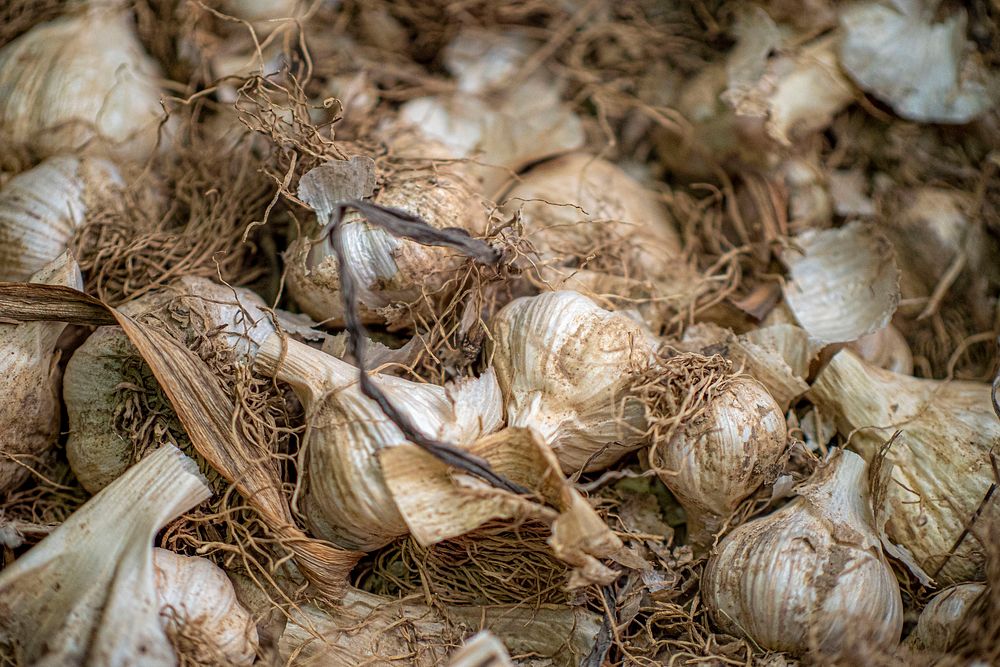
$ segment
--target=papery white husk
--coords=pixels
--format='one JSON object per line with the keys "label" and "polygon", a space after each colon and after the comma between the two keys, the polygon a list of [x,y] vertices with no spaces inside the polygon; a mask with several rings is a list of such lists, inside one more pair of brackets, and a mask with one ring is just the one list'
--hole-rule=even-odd
{"label": "papery white husk", "polygon": [[84,150],[111,154],[126,160],[141,161],[150,156],[156,146],[158,127],[163,116],[157,80],[162,76],[155,61],[145,53],[135,34],[132,20],[126,11],[112,8],[92,7],[80,14],[65,16],[36,26],[7,45],[0,52],[0,135],[13,145],[29,149],[36,155],[47,156]]}
{"label": "papery white husk", "polygon": [[[887,526],[888,536],[911,552],[920,566],[933,578],[945,583],[975,580],[983,575],[984,551],[974,534],[967,535],[951,557],[946,558],[975,515],[994,480],[989,453],[1000,436],[1000,424],[992,408],[989,384],[972,382],[924,380],[896,374],[864,363],[852,351],[844,350],[835,355],[813,384],[808,396],[820,409],[835,418],[839,432],[850,439],[850,445],[871,462],[897,429],[903,431],[884,455],[894,467],[888,491],[889,514]],[[984,526],[997,511],[997,507],[987,505],[980,520]]]}
{"label": "papery white husk", "polygon": [[967,16],[964,10],[956,11],[940,22],[934,20],[938,0],[899,0],[891,5],[875,2],[862,2],[846,8],[841,15],[844,38],[840,48],[840,64],[861,88],[886,102],[904,119],[930,123],[967,123],[995,104],[998,90],[996,77],[986,71],[977,55],[968,55],[972,49],[966,37]]}
{"label": "papery white husk", "polygon": [[[387,488],[376,452],[408,442],[403,434],[374,401],[363,395],[358,384],[358,368],[295,341],[286,341],[289,353],[281,360],[281,342],[275,335],[262,346],[258,361],[261,370],[291,384],[307,410],[306,464],[302,500],[303,511],[315,534],[346,548],[370,551],[381,547],[409,531]],[[424,435],[462,446],[499,427],[502,420],[502,399],[493,371],[488,371],[478,378],[462,381],[443,387],[380,374],[373,379],[391,401]]]}
{"label": "papery white husk", "polygon": [[0,639],[14,643],[17,656],[27,665],[84,665],[92,667],[136,665],[173,666],[178,660],[160,623],[154,570],[152,540],[166,523],[210,497],[211,492],[193,461],[169,445],[151,454],[80,508],[46,538],[0,573]]}
{"label": "papery white husk", "polygon": [[789,268],[790,279],[785,286],[785,300],[801,326],[815,339],[827,343],[851,341],[881,329],[889,323],[899,303],[899,274],[892,245],[883,234],[870,225],[854,222],[841,228],[821,231],[808,231],[794,238],[793,245],[783,253],[783,260]]}
{"label": "papery white husk", "polygon": [[0,281],[23,281],[65,251],[77,228],[81,226],[86,218],[88,208],[100,197],[109,195],[113,189],[124,185],[117,169],[113,164],[103,159],[60,156],[47,159],[36,167],[15,176],[0,191]]}
{"label": "papery white husk", "polygon": [[[55,346],[66,325],[62,322],[38,321],[15,324],[0,324],[0,375],[4,380],[4,392],[0,407],[0,496],[26,480],[32,469],[38,469],[45,458],[47,451],[57,444],[60,424],[59,386],[60,374],[58,363],[60,356]],[[69,253],[64,253],[32,276],[31,283],[60,285],[82,290],[83,282],[79,267]]]}
{"label": "papery white husk", "polygon": [[488,630],[481,630],[464,642],[462,646],[454,651],[449,657],[448,667],[515,667],[505,646],[498,637]]}
{"label": "papery white husk", "polygon": [[966,583],[947,588],[936,594],[926,605],[918,618],[916,626],[904,643],[920,650],[945,652],[952,648],[952,642],[967,620],[967,615],[973,606],[986,592],[986,583]]}
{"label": "papery white husk", "polygon": [[581,469],[599,470],[646,443],[645,407],[628,396],[635,372],[651,363],[654,346],[653,339],[641,326],[625,315],[604,310],[589,299],[575,292],[559,291],[514,300],[495,315],[490,324],[491,342],[488,354],[503,392],[508,426],[535,428],[553,449],[563,469],[570,474]]}
{"label": "papery white husk", "polygon": [[876,530],[864,460],[851,452],[837,449],[809,481],[798,488],[798,498],[770,515],[739,526],[723,540],[708,563],[702,583],[702,593],[715,623],[727,633],[748,637],[765,649],[803,653],[812,647],[831,654],[855,641],[869,640],[876,646],[891,648],[899,641],[903,620],[901,596],[894,574],[884,556]]}
{"label": "papery white husk", "polygon": [[258,641],[257,628],[250,614],[238,601],[232,584],[221,569],[205,558],[185,556],[164,549],[154,548],[153,559],[161,623],[168,635],[176,634],[180,637],[192,637],[197,640],[190,648],[193,652],[185,658],[207,662],[221,658],[231,665],[250,665],[254,662]]}

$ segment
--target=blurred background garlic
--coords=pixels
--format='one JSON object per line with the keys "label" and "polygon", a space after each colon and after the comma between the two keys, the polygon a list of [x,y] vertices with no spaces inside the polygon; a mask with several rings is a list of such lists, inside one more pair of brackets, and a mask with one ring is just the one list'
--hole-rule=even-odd
{"label": "blurred background garlic", "polygon": [[24,281],[66,250],[76,230],[86,219],[88,209],[99,198],[109,196],[116,188],[124,185],[116,167],[108,161],[97,158],[79,158],[71,156],[60,156],[47,159],[34,168],[19,174],[6,183],[0,193],[0,239],[4,240],[0,248],[0,281]]}
{"label": "blurred background garlic", "polygon": [[[6,391],[0,406],[0,471],[0,495],[14,489],[45,461],[46,452],[57,444],[60,423],[59,378],[57,341],[67,325],[61,322],[39,321],[16,324],[0,324],[0,377],[4,378]],[[64,253],[32,276],[31,283],[60,285],[82,290],[83,285],[79,267],[69,253]]]}
{"label": "blurred background garlic", "polygon": [[979,511],[984,524],[1000,513],[997,503],[982,504],[994,480],[989,453],[1000,437],[1000,423],[992,408],[990,386],[986,383],[926,380],[897,374],[866,363],[848,349],[837,353],[813,383],[808,395],[815,405],[835,419],[837,429],[866,460],[872,461],[897,429],[903,431],[884,455],[894,467],[888,490],[888,537],[909,550],[928,575],[942,583],[954,583],[979,579],[983,576],[984,550],[971,523]]}
{"label": "blurred background garlic", "polygon": [[786,448],[787,431],[784,416],[772,397],[760,383],[749,377],[738,376],[722,380],[714,389],[702,413],[685,421],[669,440],[658,444],[651,454],[651,461],[665,485],[671,490],[685,509],[688,540],[702,548],[710,546],[712,539],[742,500],[764,483],[777,478]]}
{"label": "blurred background garlic", "polygon": [[[363,395],[358,384],[358,368],[298,342],[273,336],[264,342],[256,358],[258,370],[290,384],[307,410],[308,436],[304,446],[306,462],[303,474],[302,509],[314,534],[349,549],[372,551],[409,532],[384,479],[376,452],[408,442],[403,434],[375,402]],[[385,375],[375,375],[375,381],[392,402],[424,435],[463,446],[498,428],[503,420],[501,396],[492,370],[479,377],[443,387]]]}
{"label": "blurred background garlic", "polygon": [[702,582],[702,593],[715,623],[727,633],[749,638],[765,649],[801,654],[812,648],[831,653],[854,642],[870,641],[878,647],[893,648],[899,641],[903,621],[901,596],[896,579],[882,552],[874,518],[864,459],[851,452],[837,449],[810,479],[797,489],[798,497],[771,515],[741,525],[724,539],[708,562]]}
{"label": "blurred background garlic", "polygon": [[985,595],[986,585],[981,583],[966,583],[946,588],[934,595],[921,612],[916,625],[904,643],[914,648],[942,652],[948,651],[962,628],[968,614],[973,613],[975,604]]}
{"label": "blurred background garlic", "polygon": [[[347,161],[328,162],[302,177],[298,196],[316,211],[318,225],[313,225],[307,235],[292,242],[285,254],[289,291],[302,309],[313,318],[328,324],[340,324],[344,316],[338,264],[324,227],[335,202],[351,199],[369,199],[379,205],[397,208],[418,216],[435,228],[457,227],[477,236],[486,231],[487,215],[463,162],[450,162],[450,155],[440,147],[408,132],[394,131],[384,138],[396,161],[376,175],[371,159],[357,156]],[[384,322],[391,317],[389,306],[403,306],[402,323],[410,322],[404,306],[416,304],[421,298],[438,299],[466,258],[452,249],[424,245],[392,235],[389,231],[368,223],[359,213],[350,210],[343,220],[343,244],[360,287],[359,302],[362,318],[368,322]]]}
{"label": "blurred background garlic", "polygon": [[907,341],[898,330],[891,324],[875,332],[864,336],[848,344],[850,348],[869,364],[903,375],[913,375],[913,356]]}
{"label": "blurred background garlic", "polygon": [[158,129],[163,113],[160,101],[162,94],[158,87],[159,67],[139,44],[129,12],[114,6],[103,6],[99,4],[39,25],[0,49],[0,135],[8,145],[41,157],[84,150],[113,155],[125,160],[140,161],[150,156],[156,146]]}
{"label": "blurred background garlic", "polygon": [[504,397],[508,426],[534,428],[543,436],[557,456],[564,472],[571,474],[579,470],[600,470],[646,443],[644,405],[629,397],[629,389],[637,373],[651,363],[654,342],[644,328],[624,315],[602,309],[587,297],[573,291],[558,291],[516,299],[499,311],[490,322],[491,342],[488,354]]}
{"label": "blurred background garlic", "polygon": [[255,660],[258,639],[256,626],[249,612],[237,600],[233,585],[222,570],[207,559],[180,555],[165,549],[153,548],[153,561],[161,624],[176,646],[185,648],[184,658],[200,664],[250,665]]}

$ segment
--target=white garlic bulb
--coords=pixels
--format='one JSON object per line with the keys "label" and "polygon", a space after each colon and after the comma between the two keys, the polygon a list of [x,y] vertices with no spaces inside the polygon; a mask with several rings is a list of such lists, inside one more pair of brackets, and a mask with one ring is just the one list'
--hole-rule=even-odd
{"label": "white garlic bulb", "polygon": [[847,642],[868,640],[887,649],[898,644],[903,622],[901,597],[897,581],[881,550],[873,513],[864,460],[852,452],[836,449],[808,482],[798,488],[798,497],[771,515],[741,525],[724,539],[706,566],[701,589],[715,624],[728,633],[748,637],[765,649],[801,653],[813,648],[832,653]]}
{"label": "white garlic bulb", "polygon": [[646,443],[645,408],[638,400],[630,400],[629,389],[636,373],[650,364],[655,343],[645,329],[625,315],[605,310],[583,295],[568,290],[515,299],[496,314],[490,323],[491,339],[489,356],[504,396],[508,426],[534,428],[547,440],[566,473],[603,468]]}
{"label": "white garlic bulb", "polygon": [[[386,485],[376,452],[408,442],[403,434],[374,401],[363,395],[358,384],[358,369],[338,359],[292,340],[285,341],[284,356],[282,342],[274,335],[263,344],[256,358],[259,369],[291,384],[307,410],[306,468],[304,473],[303,510],[315,534],[346,548],[367,551],[381,547],[409,531]],[[477,378],[444,387],[380,375],[373,379],[394,404],[423,434],[449,443],[468,444],[501,425],[501,396],[492,370]]]}
{"label": "white garlic bulb", "polygon": [[994,479],[989,452],[1000,438],[1000,424],[992,408],[990,385],[985,383],[918,379],[884,370],[863,361],[848,349],[836,354],[814,382],[807,396],[826,414],[833,417],[841,436],[850,437],[850,446],[872,462],[897,429],[902,431],[884,456],[894,466],[888,490],[888,537],[911,552],[921,568],[934,578],[949,584],[981,578],[985,559],[984,550],[974,534],[966,534],[966,528],[979,512],[984,512],[979,521],[987,522],[1000,513],[995,503],[982,504]]}
{"label": "white garlic bulb", "polygon": [[256,626],[250,614],[238,601],[233,585],[222,570],[207,559],[179,555],[169,550],[153,548],[153,561],[161,623],[169,636],[186,649],[186,658],[205,663],[222,663],[232,665],[250,665],[254,661],[258,640]]}
{"label": "white garlic bulb", "polygon": [[47,159],[35,168],[19,174],[6,183],[0,193],[0,281],[23,281],[65,251],[76,229],[84,222],[88,207],[97,198],[123,183],[116,167],[103,159],[60,156]]}
{"label": "white garlic bulb", "polygon": [[[5,390],[0,405],[0,482],[0,494],[12,489],[28,478],[30,469],[37,469],[47,450],[56,445],[59,433],[60,411],[58,388],[60,377],[56,344],[66,325],[61,322],[38,321],[15,324],[0,324],[0,377],[4,378]],[[64,253],[33,276],[30,282],[65,286],[82,289],[82,278],[78,265],[68,253]]]}
{"label": "white garlic bulb", "polygon": [[945,652],[949,649],[972,607],[982,598],[986,590],[986,585],[982,583],[966,583],[950,587],[937,593],[926,605],[918,618],[916,626],[904,643],[918,649]]}
{"label": "white garlic bulb", "polygon": [[[359,308],[363,319],[370,322],[385,322],[387,306],[416,303],[423,295],[436,295],[455,276],[454,271],[466,261],[456,250],[426,245],[395,236],[385,229],[370,224],[357,212],[349,211],[343,220],[342,241],[359,287]],[[431,160],[428,156],[445,157],[440,148],[423,139],[399,132],[391,132],[385,141],[401,159],[371,201],[379,205],[396,208],[418,216],[435,228],[461,228],[473,235],[485,233],[487,219],[486,212],[462,163]],[[299,238],[290,245],[285,255],[290,293],[303,310],[313,318],[330,323],[340,323],[344,316],[338,263],[331,244],[322,229],[311,238]],[[356,165],[368,159],[356,157],[347,162],[328,163],[302,177],[299,197],[311,204],[324,224],[330,209],[323,211],[324,205],[339,200],[369,198],[375,183],[374,173],[348,186],[336,182],[340,174],[333,174],[328,182],[310,176],[343,165]]]}
{"label": "white garlic bulb", "polygon": [[787,431],[784,417],[779,407],[764,387],[753,378],[739,376],[723,380],[701,414],[685,422],[668,442],[660,443],[655,450],[655,462],[660,478],[675,495],[686,511],[689,541],[702,546],[707,546],[723,522],[737,507],[741,501],[767,480],[776,478],[781,469],[781,460],[786,448]]}
{"label": "white garlic bulb", "polygon": [[81,14],[64,16],[36,27],[0,49],[0,136],[12,145],[28,148],[35,154],[46,156],[92,148],[100,152],[109,152],[124,159],[139,161],[151,156],[156,144],[159,124],[163,114],[156,80],[161,76],[154,60],[144,52],[136,36],[128,13],[119,9],[93,7]]}

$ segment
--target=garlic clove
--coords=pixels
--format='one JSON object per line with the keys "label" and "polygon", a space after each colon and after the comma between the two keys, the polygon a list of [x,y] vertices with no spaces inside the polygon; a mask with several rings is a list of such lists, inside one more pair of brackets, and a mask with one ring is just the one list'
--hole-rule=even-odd
{"label": "garlic clove", "polygon": [[602,469],[628,453],[645,445],[646,426],[643,405],[629,398],[629,389],[637,371],[650,363],[655,342],[643,327],[624,315],[602,309],[589,299],[575,292],[561,291],[516,299],[499,311],[490,322],[491,342],[488,353],[504,396],[508,426],[535,428],[552,448],[565,472]]}
{"label": "garlic clove", "polygon": [[[898,374],[867,364],[847,349],[836,354],[814,382],[807,396],[824,412],[834,417],[839,431],[866,460],[873,461],[896,430],[903,431],[884,456],[894,466],[888,496],[890,512],[886,529],[890,538],[910,551],[922,569],[939,581],[951,583],[981,579],[984,563],[983,549],[973,532],[965,536],[965,529],[979,512],[993,479],[989,452],[1000,436],[1000,425],[992,407],[990,385],[973,382],[924,380]],[[995,505],[985,505],[978,520],[986,523],[997,511]]]}
{"label": "garlic clove", "polygon": [[113,164],[102,159],[61,156],[47,159],[35,168],[19,174],[6,183],[0,194],[0,281],[24,281],[66,250],[77,228],[84,223],[88,209],[98,197],[106,196],[114,189],[124,185],[117,169]]}
{"label": "garlic clove", "polygon": [[890,324],[874,333],[863,336],[852,342],[846,346],[856,353],[869,364],[903,375],[913,375],[913,358],[909,345],[904,337],[895,327]]}
{"label": "garlic clove", "polygon": [[748,637],[765,649],[801,654],[813,648],[831,654],[852,642],[867,640],[887,649],[898,643],[903,621],[901,595],[894,575],[883,554],[875,527],[864,459],[851,452],[836,449],[808,482],[798,488],[799,497],[771,515],[740,525],[721,542],[706,566],[701,589],[714,622],[727,633]]}
{"label": "garlic clove", "polygon": [[[6,392],[0,407],[0,461],[0,495],[13,489],[25,480],[59,439],[60,407],[58,397],[60,375],[56,345],[66,325],[61,322],[40,321],[17,324],[0,324],[0,374],[5,380]],[[46,265],[33,276],[30,282],[66,286],[82,290],[82,277],[78,266],[68,251]]]}
{"label": "garlic clove", "polygon": [[851,341],[881,329],[888,324],[899,303],[899,275],[892,246],[886,237],[873,227],[855,222],[838,229],[806,232],[795,237],[794,246],[784,253],[783,259],[788,266],[791,279],[785,286],[785,300],[801,326],[814,338],[826,343]]}
{"label": "garlic clove", "polygon": [[222,570],[207,559],[179,555],[169,550],[153,548],[153,560],[161,625],[176,645],[181,644],[187,649],[185,658],[205,663],[217,662],[232,665],[250,665],[254,661],[258,639],[256,626],[250,614],[237,599],[233,585]]}
{"label": "garlic clove", "polygon": [[946,588],[935,595],[926,605],[918,618],[916,626],[903,644],[920,650],[942,652],[947,652],[951,647],[967,616],[986,591],[986,585],[981,583],[967,583]]}
{"label": "garlic clove", "polygon": [[928,123],[967,123],[995,104],[996,77],[985,70],[978,58],[967,56],[970,50],[966,34],[967,15],[964,10],[951,13],[942,21],[934,21],[937,2],[926,0],[889,4],[862,2],[846,8],[839,17],[845,34],[840,49],[840,64],[860,87],[886,102],[904,119]]}
{"label": "garlic clove", "polygon": [[776,478],[780,472],[786,448],[787,430],[782,410],[763,386],[752,378],[737,376],[723,379],[713,386],[703,411],[693,418],[686,420],[667,442],[658,443],[651,451],[651,461],[665,485],[671,490],[685,509],[690,542],[701,547],[710,545],[713,537],[742,501],[761,485]]}
{"label": "garlic clove", "polygon": [[24,663],[44,665],[176,665],[177,658],[160,624],[152,551],[154,535],[170,521],[210,497],[211,492],[194,462],[170,445],[154,452],[85,504],[41,542],[0,573],[0,640],[11,642]]}
{"label": "garlic clove", "polygon": [[46,156],[85,149],[107,152],[126,160],[140,161],[150,156],[155,148],[163,112],[160,102],[161,94],[156,84],[161,75],[155,61],[142,50],[128,13],[119,9],[93,7],[81,14],[65,16],[37,26],[5,46],[0,52],[0,134],[13,145],[28,148],[39,155]]}

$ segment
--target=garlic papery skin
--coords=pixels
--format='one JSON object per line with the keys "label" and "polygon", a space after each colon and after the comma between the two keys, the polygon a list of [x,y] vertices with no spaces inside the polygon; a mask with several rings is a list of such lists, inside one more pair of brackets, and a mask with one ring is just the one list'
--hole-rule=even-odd
{"label": "garlic papery skin", "polygon": [[157,532],[172,520],[209,498],[211,493],[196,464],[171,445],[155,451],[90,500],[36,546],[0,572],[0,641],[10,641],[21,664],[104,666],[142,665],[172,667],[178,659],[159,621],[160,606],[157,599],[152,542]]}
{"label": "garlic papery skin", "polygon": [[[956,545],[979,510],[994,480],[989,453],[1000,437],[1000,424],[992,407],[990,385],[976,382],[924,380],[898,374],[867,364],[847,349],[836,354],[814,382],[807,397],[835,421],[840,434],[850,439],[850,446],[872,462],[897,429],[902,431],[885,454],[886,460],[894,466],[888,490],[888,537],[911,552],[921,568],[941,583],[955,583],[982,578],[985,551],[975,537],[975,528]],[[998,512],[995,504],[986,504],[978,521],[986,522]]]}
{"label": "garlic papery skin", "polygon": [[[56,344],[66,325],[61,322],[38,321],[15,324],[0,324],[0,377],[4,377],[5,389],[0,407],[0,495],[15,488],[28,477],[32,469],[37,469],[47,451],[58,443],[60,421],[60,406],[58,397],[60,376]],[[30,282],[65,286],[82,290],[82,277],[78,266],[69,253],[64,253],[33,276]]]}
{"label": "garlic papery skin", "polygon": [[916,626],[903,644],[921,650],[948,652],[973,606],[982,598],[986,591],[986,585],[982,583],[966,583],[947,588],[936,594],[926,605],[918,618]]}
{"label": "garlic papery skin", "polygon": [[739,503],[764,483],[778,477],[786,448],[787,428],[781,409],[763,386],[753,378],[738,376],[722,380],[702,412],[693,418],[685,421],[667,442],[660,443],[651,451],[651,459],[662,481],[674,494],[685,509],[689,541],[700,547],[708,547],[725,520],[735,511]]}
{"label": "garlic papery skin", "polygon": [[185,657],[200,663],[213,663],[235,665],[250,665],[254,662],[258,641],[256,626],[250,614],[238,601],[233,585],[220,568],[205,558],[184,556],[165,549],[155,548],[153,554],[157,595],[160,611],[160,621],[168,635],[178,644],[191,651]]}
{"label": "garlic papery skin", "polygon": [[569,475],[579,470],[600,470],[646,443],[645,407],[628,393],[637,371],[650,365],[655,344],[645,329],[627,316],[602,309],[587,297],[573,291],[559,291],[515,299],[495,315],[490,324],[491,340],[488,355],[503,393],[508,426],[535,428],[554,451],[563,470]]}
{"label": "garlic papery skin", "polygon": [[103,159],[60,156],[47,159],[39,165],[12,178],[0,191],[0,281],[23,281],[64,252],[78,227],[83,224],[89,207],[99,198],[124,185],[117,168],[111,163]]}
{"label": "garlic papery skin", "polygon": [[[353,165],[372,161],[358,155],[348,161],[329,162],[307,173],[300,181],[299,197],[315,209],[320,228],[327,223],[334,202],[352,199],[369,199],[377,205],[396,208],[418,216],[435,228],[461,228],[475,237],[486,232],[487,215],[464,163],[450,161],[451,156],[439,146],[406,132],[394,130],[386,134],[385,141],[398,159],[378,191],[373,195],[376,174],[360,175]],[[421,298],[437,298],[466,259],[453,249],[422,244],[395,236],[383,228],[370,224],[358,212],[348,211],[343,220],[342,239],[344,250],[359,287],[358,304],[363,320],[370,322],[386,322],[388,306],[416,304]],[[290,292],[303,311],[315,319],[328,324],[341,324],[344,316],[338,263],[326,230],[316,227],[307,238],[296,239],[285,253]],[[345,184],[341,179],[358,179]]]}
{"label": "garlic papery skin", "polygon": [[78,152],[82,149],[111,154],[125,160],[140,161],[150,156],[156,146],[158,129],[163,113],[157,81],[161,75],[155,61],[145,53],[136,36],[128,12],[114,8],[92,7],[80,14],[65,16],[37,26],[0,50],[0,134],[12,146],[25,148],[40,156]]}
{"label": "garlic papery skin", "polygon": [[[307,410],[306,460],[302,501],[303,512],[315,534],[351,550],[372,551],[409,532],[386,484],[376,452],[408,442],[405,436],[374,401],[363,395],[358,384],[358,369],[336,358],[293,340],[282,341],[276,335],[264,342],[257,357],[257,369],[291,385]],[[497,429],[502,421],[502,397],[492,370],[479,377],[442,387],[379,374],[373,378],[389,399],[424,435],[461,446]]]}
{"label": "garlic papery skin", "polygon": [[813,648],[830,654],[854,641],[870,641],[876,646],[891,648],[899,642],[903,621],[901,597],[896,578],[882,552],[874,518],[864,459],[852,452],[836,449],[808,482],[798,488],[798,497],[771,515],[740,525],[720,543],[706,566],[701,589],[714,622],[728,634],[748,637],[765,649],[801,654]]}

